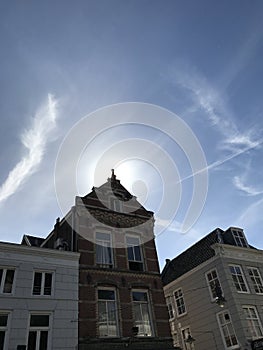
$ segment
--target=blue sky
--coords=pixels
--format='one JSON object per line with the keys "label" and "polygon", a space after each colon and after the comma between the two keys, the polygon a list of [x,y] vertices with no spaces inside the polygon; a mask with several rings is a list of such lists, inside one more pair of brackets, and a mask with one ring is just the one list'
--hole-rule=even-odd
{"label": "blue sky", "polygon": [[[242,0],[222,1],[210,0],[138,1],[94,1],[50,1],[8,1],[0,0],[0,37],[1,47],[0,82],[1,86],[0,105],[1,126],[0,133],[0,202],[1,240],[19,242],[24,233],[45,237],[52,228],[57,216],[62,216],[56,197],[54,174],[56,158],[63,139],[73,126],[86,115],[106,106],[126,102],[139,102],[157,105],[174,113],[184,120],[197,138],[204,152],[208,168],[209,181],[206,201],[202,212],[195,224],[188,233],[180,234],[180,225],[187,209],[193,188],[192,178],[182,181],[182,200],[173,223],[156,239],[161,266],[165,259],[173,257],[216,227],[226,228],[236,226],[243,228],[250,243],[262,249],[263,241],[261,232],[263,203],[262,159],[263,23],[263,4],[262,0],[246,1]],[[121,140],[135,137],[161,145],[173,158],[182,179],[188,177],[191,171],[183,153],[166,137],[146,127],[124,125],[121,130],[112,130],[94,140],[95,148],[87,147],[83,159],[94,164],[104,148]],[[142,162],[129,160],[117,169],[116,174],[130,190],[134,184],[141,185],[141,193],[148,192],[144,204],[150,210],[157,211],[162,180],[165,169],[159,169],[159,175]],[[78,169],[81,178],[80,195],[88,193],[92,186],[92,177],[83,161],[83,167]]]}

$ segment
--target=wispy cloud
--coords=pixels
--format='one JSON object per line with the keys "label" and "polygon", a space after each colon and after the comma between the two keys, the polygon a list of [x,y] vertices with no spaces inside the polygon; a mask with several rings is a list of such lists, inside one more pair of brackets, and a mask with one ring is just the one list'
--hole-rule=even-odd
{"label": "wispy cloud", "polygon": [[233,183],[237,189],[241,191],[250,196],[253,196],[258,195],[263,193],[262,189],[261,191],[257,189],[252,186],[246,185],[243,178],[240,176],[235,176],[233,180]]}
{"label": "wispy cloud", "polygon": [[0,203],[5,200],[17,191],[30,175],[31,175],[36,171],[42,160],[44,155],[48,138],[56,126],[57,112],[57,100],[49,93],[47,101],[36,113],[32,121],[32,125],[29,129],[22,133],[21,138],[22,143],[27,150],[27,155],[23,157],[9,173],[5,181],[0,188]]}
{"label": "wispy cloud", "polygon": [[215,86],[211,85],[204,76],[192,67],[188,66],[184,63],[178,63],[175,69],[172,70],[172,75],[176,84],[179,84],[183,88],[190,91],[195,108],[196,109],[201,109],[205,112],[204,115],[215,129],[220,132],[223,137],[221,144],[221,148],[235,152],[248,147],[253,148],[261,144],[261,140],[259,136],[257,127],[241,132],[235,122],[235,118],[231,109],[226,102],[227,98],[218,91]]}

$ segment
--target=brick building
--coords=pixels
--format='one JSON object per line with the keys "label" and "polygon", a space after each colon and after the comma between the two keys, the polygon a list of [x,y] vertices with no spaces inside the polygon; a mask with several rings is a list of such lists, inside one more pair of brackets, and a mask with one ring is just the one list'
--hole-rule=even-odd
{"label": "brick building", "polygon": [[137,200],[121,184],[112,170],[112,175],[105,184],[97,188],[93,188],[89,194],[83,197],[76,197],[75,204],[62,220],[57,220],[53,230],[41,244],[42,248],[53,248],[80,252],[79,273],[79,349],[83,350],[108,349],[172,349],[167,311],[160,274],[153,232],[154,222],[153,213],[143,208]]}

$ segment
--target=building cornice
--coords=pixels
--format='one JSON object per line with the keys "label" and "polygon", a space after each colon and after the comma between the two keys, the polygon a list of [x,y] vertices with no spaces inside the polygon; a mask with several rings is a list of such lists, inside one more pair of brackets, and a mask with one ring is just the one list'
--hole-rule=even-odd
{"label": "building cornice", "polygon": [[55,249],[42,248],[23,245],[14,243],[10,243],[0,242],[0,252],[2,253],[13,254],[21,254],[33,256],[38,256],[49,258],[56,258],[60,259],[78,261],[79,259],[80,254],[75,252],[57,250]]}
{"label": "building cornice", "polygon": [[211,246],[214,250],[216,255],[221,257],[234,259],[247,261],[260,262],[262,263],[263,259],[263,250],[256,249],[244,247],[235,246],[231,245],[215,243],[215,244]]}

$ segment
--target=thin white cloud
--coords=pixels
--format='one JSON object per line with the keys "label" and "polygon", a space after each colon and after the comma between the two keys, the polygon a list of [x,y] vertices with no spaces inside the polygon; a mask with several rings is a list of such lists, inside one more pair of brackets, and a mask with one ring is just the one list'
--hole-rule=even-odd
{"label": "thin white cloud", "polygon": [[201,108],[205,112],[204,114],[213,127],[219,131],[223,137],[221,148],[235,152],[248,147],[253,148],[261,143],[260,137],[257,137],[258,131],[257,127],[247,130],[244,132],[240,132],[234,120],[233,114],[226,102],[226,97],[221,96],[220,92],[205,79],[201,74],[191,67],[184,64],[186,63],[179,63],[172,72],[175,83],[191,92],[194,104],[195,104],[195,109]]}
{"label": "thin white cloud", "polygon": [[31,175],[36,171],[42,160],[44,155],[48,138],[56,126],[57,112],[57,100],[49,93],[47,101],[36,113],[30,129],[26,130],[21,136],[21,142],[28,151],[27,155],[23,157],[9,173],[5,181],[0,188],[0,203],[5,200],[17,191],[30,175]]}
{"label": "thin white cloud", "polygon": [[253,196],[258,195],[263,193],[263,191],[260,191],[253,187],[254,186],[249,186],[245,184],[243,178],[239,176],[235,176],[233,180],[233,183],[237,189],[241,191],[250,196]]}

